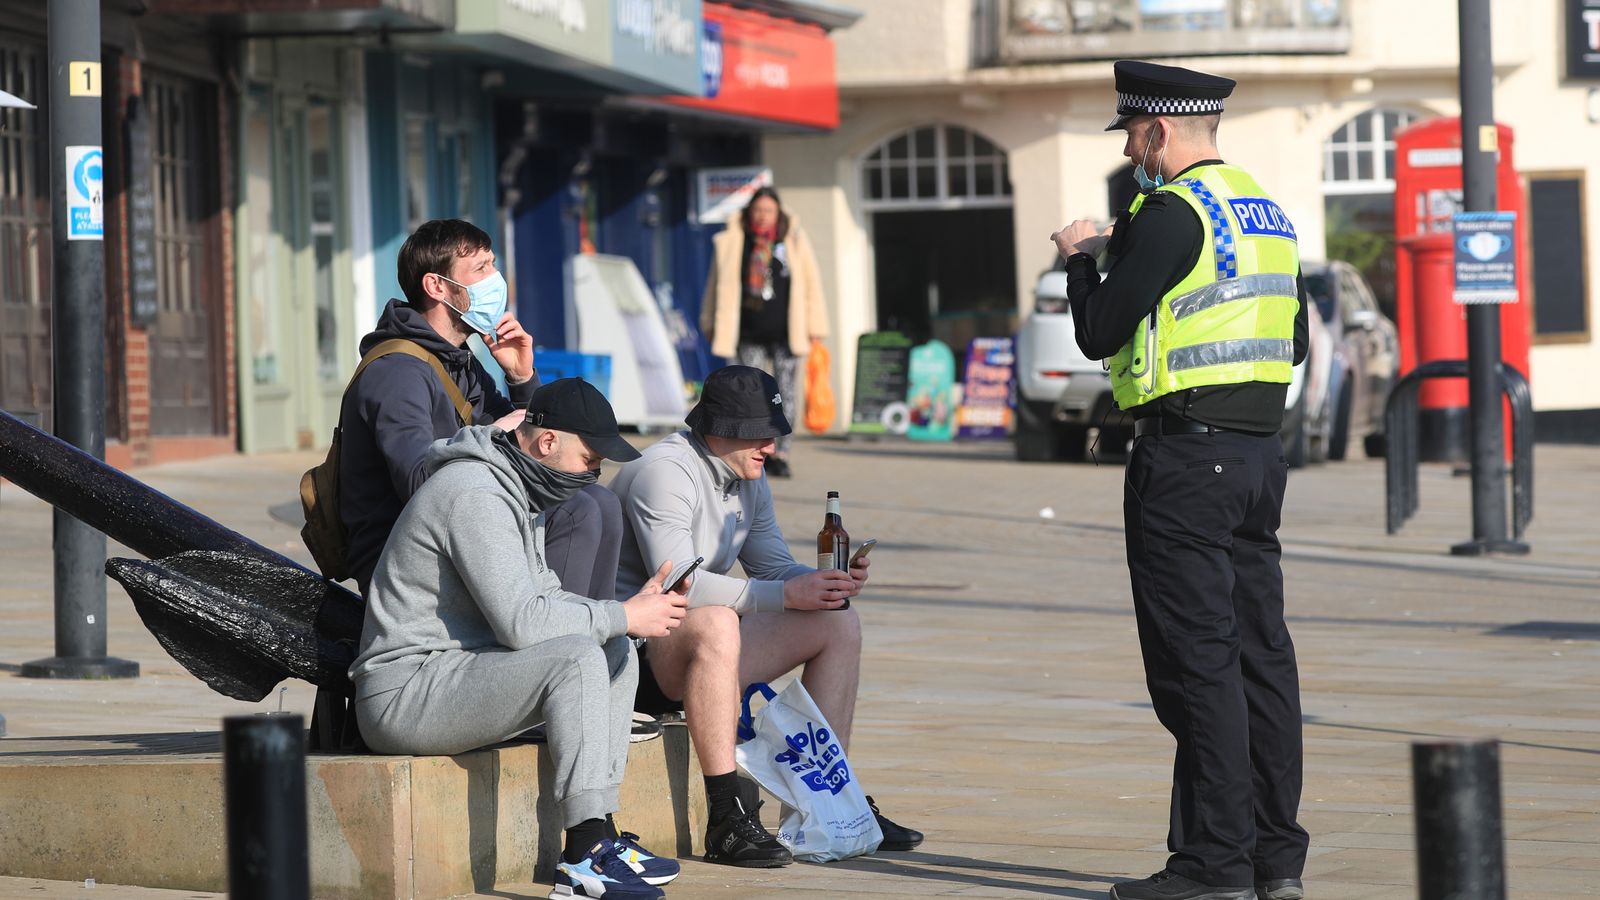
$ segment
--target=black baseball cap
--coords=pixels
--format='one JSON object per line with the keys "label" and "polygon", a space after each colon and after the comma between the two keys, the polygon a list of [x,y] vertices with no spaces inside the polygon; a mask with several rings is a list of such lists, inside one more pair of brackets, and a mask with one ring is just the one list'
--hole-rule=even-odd
{"label": "black baseball cap", "polygon": [[604,395],[594,386],[579,378],[564,378],[544,384],[536,389],[527,407],[525,421],[535,426],[578,435],[596,452],[606,459],[627,463],[642,455],[621,437],[612,407]]}
{"label": "black baseball cap", "polygon": [[754,367],[734,365],[714,371],[705,381],[699,401],[685,419],[692,431],[702,434],[734,439],[768,439],[790,434],[793,429],[784,414],[784,400],[777,382],[769,373]]}

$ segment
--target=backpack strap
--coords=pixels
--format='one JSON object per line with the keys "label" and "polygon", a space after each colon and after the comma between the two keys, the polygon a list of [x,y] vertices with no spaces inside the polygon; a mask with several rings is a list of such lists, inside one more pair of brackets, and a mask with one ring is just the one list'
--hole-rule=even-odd
{"label": "backpack strap", "polygon": [[347,392],[354,384],[364,369],[371,363],[382,357],[397,353],[425,361],[433,368],[454,406],[463,425],[470,425],[472,421],[472,408],[437,356],[413,341],[401,338],[384,340],[366,353],[347,384]]}

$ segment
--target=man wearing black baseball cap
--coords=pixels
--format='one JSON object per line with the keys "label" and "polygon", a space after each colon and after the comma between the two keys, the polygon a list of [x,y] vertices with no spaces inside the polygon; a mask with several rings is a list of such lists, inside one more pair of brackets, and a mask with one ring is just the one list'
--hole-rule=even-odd
{"label": "man wearing black baseball cap", "polygon": [[1081,219],[1051,236],[1066,262],[1069,301],[1078,344],[1088,358],[1108,360],[1114,399],[1135,418],[1135,441],[1124,484],[1127,557],[1148,689],[1157,718],[1177,742],[1166,865],[1161,873],[1112,886],[1112,900],[1300,900],[1309,838],[1297,820],[1302,781],[1301,713],[1296,655],[1285,621],[1279,528],[1288,467],[1278,437],[1293,365],[1306,357],[1307,312],[1295,230],[1287,214],[1243,168],[1222,162],[1215,140],[1225,101],[1236,86],[1230,78],[1142,61],[1116,62],[1117,114],[1106,130],[1125,130],[1124,148],[1142,192],[1106,234]]}
{"label": "man wearing black baseball cap", "polygon": [[[688,594],[690,610],[681,627],[668,636],[650,639],[642,650],[638,709],[653,714],[683,709],[705,780],[709,806],[705,860],[744,867],[776,867],[793,861],[790,852],[762,827],[756,808],[746,808],[738,794],[735,767],[735,728],[742,684],[770,681],[800,666],[802,680],[843,745],[849,746],[860,669],[861,627],[855,609],[842,609],[846,599],[859,595],[868,580],[866,558],[848,571],[814,569],[796,562],[777,524],[763,464],[776,449],[776,438],[791,431],[779,385],[772,375],[751,366],[728,366],[707,377],[700,400],[686,418],[690,430],[667,437],[624,466],[610,486],[623,504],[624,532],[619,588],[641,585],[664,565],[680,567],[704,556]],[[877,815],[884,836],[879,850],[911,850],[924,836]],[[739,565],[746,578],[730,574]]]}
{"label": "man wearing black baseball cap", "polygon": [[[626,761],[638,672],[631,637],[663,638],[685,618],[685,596],[663,593],[664,565],[623,604],[610,597],[585,598],[565,591],[545,554],[546,513],[597,481],[602,458],[625,462],[640,455],[620,437],[612,408],[596,388],[578,379],[562,379],[536,389],[521,424],[510,435],[494,425],[472,426],[432,445],[425,459],[428,475],[397,521],[374,572],[357,659],[351,669],[357,719],[366,744],[381,754],[448,755],[503,741],[544,721],[555,774],[555,799],[567,833],[554,896],[656,900],[664,895],[658,886],[677,876],[678,863],[651,855],[612,822]],[[616,571],[616,548],[593,563]]]}

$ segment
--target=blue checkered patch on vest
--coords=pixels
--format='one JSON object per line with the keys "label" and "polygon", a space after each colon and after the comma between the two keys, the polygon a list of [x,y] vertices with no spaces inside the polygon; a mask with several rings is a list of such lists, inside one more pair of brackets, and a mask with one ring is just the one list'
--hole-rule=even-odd
{"label": "blue checkered patch on vest", "polygon": [[1188,188],[1197,198],[1210,217],[1217,277],[1221,279],[1235,277],[1238,272],[1235,239],[1228,217],[1220,201],[1199,179],[1188,179],[1177,183]]}

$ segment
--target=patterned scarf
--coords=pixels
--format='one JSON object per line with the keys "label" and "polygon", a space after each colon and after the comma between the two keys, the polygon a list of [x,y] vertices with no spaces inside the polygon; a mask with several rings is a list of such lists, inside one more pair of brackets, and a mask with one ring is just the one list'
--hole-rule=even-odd
{"label": "patterned scarf", "polygon": [[752,229],[747,269],[748,271],[745,291],[747,302],[753,306],[758,301],[768,300],[772,295],[772,258],[778,230],[775,225],[767,229]]}

